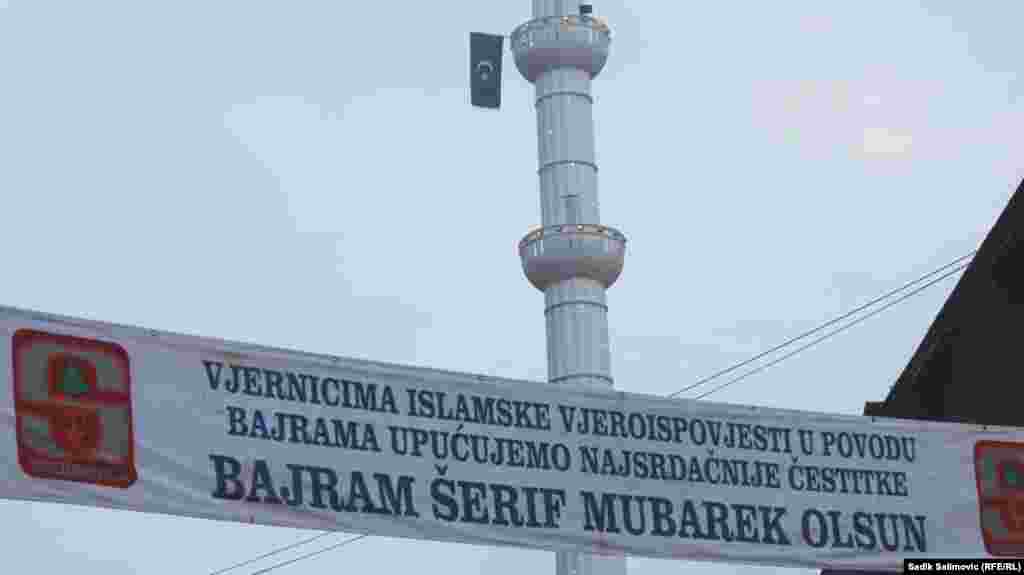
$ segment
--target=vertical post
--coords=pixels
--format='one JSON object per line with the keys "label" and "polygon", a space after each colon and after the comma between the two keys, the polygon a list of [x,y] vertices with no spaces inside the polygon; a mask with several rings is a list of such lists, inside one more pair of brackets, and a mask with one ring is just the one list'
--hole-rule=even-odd
{"label": "vertical post", "polygon": [[[534,85],[538,136],[538,170],[543,228],[527,235],[518,245],[525,273],[532,284],[544,293],[549,383],[612,388],[606,293],[623,269],[625,238],[619,231],[600,225],[592,111],[591,83],[605,65],[610,42],[610,32],[605,24],[591,15],[589,5],[582,9],[578,0],[533,0],[533,19],[519,26],[512,34],[511,45],[519,72]],[[625,575],[625,558],[577,553],[558,552],[555,571],[559,575]]]}

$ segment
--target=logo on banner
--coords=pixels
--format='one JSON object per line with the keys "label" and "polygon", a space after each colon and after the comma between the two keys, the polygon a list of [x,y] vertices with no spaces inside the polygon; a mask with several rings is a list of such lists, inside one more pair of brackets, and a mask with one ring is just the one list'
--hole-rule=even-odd
{"label": "logo on banner", "polygon": [[1024,443],[982,441],[975,444],[975,463],[980,513],[980,522],[986,551],[995,556],[1024,556]]}
{"label": "logo on banner", "polygon": [[30,330],[18,330],[13,337],[13,358],[16,434],[19,463],[26,474],[37,478],[76,481],[114,487],[129,487],[137,478],[134,463],[129,358],[124,349],[117,344]]}

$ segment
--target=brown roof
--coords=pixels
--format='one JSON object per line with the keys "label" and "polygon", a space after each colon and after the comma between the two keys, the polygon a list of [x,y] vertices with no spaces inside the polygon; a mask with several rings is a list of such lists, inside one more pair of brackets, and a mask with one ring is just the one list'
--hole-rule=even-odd
{"label": "brown roof", "polygon": [[[1021,182],[932,323],[926,335],[883,402],[867,402],[864,415],[971,421],[996,424],[996,421],[980,421],[984,416],[976,409],[959,409],[970,406],[950,403],[952,389],[976,384],[975,377],[999,375],[990,369],[994,365],[1006,365],[1024,355],[1023,324],[1017,322],[1024,300],[1024,244],[1021,240],[1024,233],[1024,182]],[[1021,341],[1020,349],[1005,345],[1008,340]],[[962,369],[973,365],[974,371]]]}

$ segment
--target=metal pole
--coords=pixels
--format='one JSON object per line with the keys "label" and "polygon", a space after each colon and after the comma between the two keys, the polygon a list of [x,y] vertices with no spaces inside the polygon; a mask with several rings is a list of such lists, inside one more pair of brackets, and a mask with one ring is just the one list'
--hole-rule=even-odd
{"label": "metal pole", "polygon": [[[607,59],[611,37],[608,27],[577,0],[533,0],[533,19],[517,27],[511,37],[511,47],[520,73],[535,86],[542,227],[528,234],[518,245],[525,274],[531,283],[544,293],[549,383],[611,388],[613,383],[611,374],[606,291],[620,275],[624,261],[625,237],[616,230],[600,224],[597,191],[597,171],[593,130],[591,81],[601,71]],[[625,557],[559,552],[556,559],[556,575],[625,575]],[[595,537],[595,548],[601,543]]]}

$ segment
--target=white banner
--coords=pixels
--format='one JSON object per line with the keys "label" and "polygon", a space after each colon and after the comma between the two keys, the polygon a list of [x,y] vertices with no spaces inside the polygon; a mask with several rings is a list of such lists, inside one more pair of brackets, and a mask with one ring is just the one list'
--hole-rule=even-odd
{"label": "white banner", "polygon": [[[576,389],[300,353],[0,308],[0,372],[8,392],[0,394],[0,497],[77,504],[234,521],[488,545],[512,545],[555,550],[797,566],[900,570],[903,558],[1024,556],[1024,433],[1016,430],[817,414]],[[824,391],[830,382],[807,382]]]}

